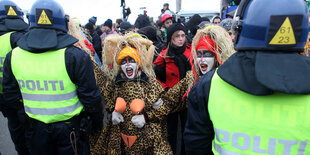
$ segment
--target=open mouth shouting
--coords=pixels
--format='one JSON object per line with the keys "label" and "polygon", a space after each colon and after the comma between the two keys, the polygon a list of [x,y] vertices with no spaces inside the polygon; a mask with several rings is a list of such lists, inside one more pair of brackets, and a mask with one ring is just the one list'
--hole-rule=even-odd
{"label": "open mouth shouting", "polygon": [[215,57],[212,52],[206,49],[200,49],[198,50],[197,51],[197,62],[199,66],[201,73],[204,74],[213,69],[215,61]]}
{"label": "open mouth shouting", "polygon": [[206,64],[200,64],[201,70],[203,71],[207,71],[208,67],[208,65]]}
{"label": "open mouth shouting", "polygon": [[204,74],[213,69],[214,63],[214,57],[205,57],[201,58],[197,58],[197,59],[201,73]]}
{"label": "open mouth shouting", "polygon": [[133,68],[131,67],[127,67],[126,69],[126,73],[129,77],[133,75]]}
{"label": "open mouth shouting", "polygon": [[135,60],[130,57],[127,57],[123,59],[121,63],[121,68],[123,72],[126,76],[129,79],[133,79],[135,76],[138,69],[138,65]]}

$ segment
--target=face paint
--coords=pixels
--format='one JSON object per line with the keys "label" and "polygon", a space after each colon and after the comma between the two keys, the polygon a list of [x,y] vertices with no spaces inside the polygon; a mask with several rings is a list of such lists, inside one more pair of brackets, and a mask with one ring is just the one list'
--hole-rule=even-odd
{"label": "face paint", "polygon": [[197,50],[197,60],[201,73],[204,74],[211,70],[212,69],[213,69],[215,61],[215,57],[211,51],[205,50]]}
{"label": "face paint", "polygon": [[123,72],[126,76],[128,79],[132,79],[135,78],[136,74],[137,74],[138,66],[135,60],[130,57],[128,57],[124,58],[121,62],[121,68]]}

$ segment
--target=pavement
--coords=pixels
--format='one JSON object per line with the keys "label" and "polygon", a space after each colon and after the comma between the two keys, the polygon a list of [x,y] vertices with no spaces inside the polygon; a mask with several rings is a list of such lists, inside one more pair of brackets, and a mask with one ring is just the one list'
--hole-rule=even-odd
{"label": "pavement", "polygon": [[0,155],[17,155],[17,153],[14,147],[14,145],[11,139],[8,129],[7,123],[7,119],[3,116],[1,112],[0,113]]}

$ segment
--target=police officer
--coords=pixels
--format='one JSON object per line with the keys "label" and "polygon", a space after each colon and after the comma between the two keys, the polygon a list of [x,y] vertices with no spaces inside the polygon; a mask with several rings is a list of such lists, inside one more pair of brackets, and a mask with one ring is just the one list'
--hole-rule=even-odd
{"label": "police officer", "polygon": [[[3,66],[6,55],[14,48],[17,46],[17,42],[23,35],[28,28],[28,25],[24,22],[23,17],[23,13],[20,9],[14,2],[8,0],[0,1],[0,111],[2,111],[3,115],[8,118],[8,126],[13,143],[14,141],[16,151],[20,154],[29,154],[25,144],[25,136],[24,138],[25,131],[24,127],[22,123],[23,118],[21,117],[25,115],[16,115],[19,114],[23,114],[23,109],[18,114],[17,111],[11,110],[4,105],[5,103],[2,92],[3,92],[2,86],[3,74]],[[23,106],[15,105],[11,107],[16,109]]]}
{"label": "police officer", "polygon": [[297,0],[293,2],[288,0],[242,0],[237,12],[233,26],[236,33],[235,47],[237,52],[215,71],[210,72],[200,78],[189,94],[188,103],[188,117],[184,134],[184,141],[189,153],[204,154],[243,154],[310,154],[310,127],[309,123],[310,117],[310,85],[309,81],[310,75],[310,58],[300,54],[304,49],[308,33],[308,10],[303,0]]}
{"label": "police officer", "polygon": [[102,127],[102,117],[101,96],[94,77],[93,68],[90,58],[86,52],[72,45],[79,40],[66,33],[68,29],[67,24],[68,21],[61,6],[53,0],[38,0],[32,6],[29,17],[30,29],[18,42],[18,47],[14,49],[7,55],[4,66],[4,79],[3,83],[4,91],[4,96],[7,100],[6,105],[13,105],[18,104],[19,99],[22,99],[26,114],[30,117],[27,130],[27,134],[26,138],[31,154],[89,154],[89,146],[87,140],[82,137],[80,130],[80,122],[82,113],[87,112],[92,122],[92,127],[93,131],[100,131]]}

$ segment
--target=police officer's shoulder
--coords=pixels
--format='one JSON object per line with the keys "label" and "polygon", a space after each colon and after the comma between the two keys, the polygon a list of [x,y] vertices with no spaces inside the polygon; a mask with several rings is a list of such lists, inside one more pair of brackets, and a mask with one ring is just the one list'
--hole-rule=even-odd
{"label": "police officer's shoulder", "polygon": [[207,83],[210,83],[212,78],[215,73],[216,70],[214,69],[208,72],[202,76],[201,76],[200,80],[199,78],[196,84],[198,84],[198,83],[203,85]]}
{"label": "police officer's shoulder", "polygon": [[13,32],[11,35],[11,39],[12,37],[15,41],[15,39],[18,40],[27,32],[25,31],[16,31],[18,32]]}
{"label": "police officer's shoulder", "polygon": [[70,56],[85,57],[89,57],[89,56],[86,51],[82,50],[82,49],[77,47],[73,45],[68,47],[67,46],[66,52],[65,50],[66,54],[72,55]]}

